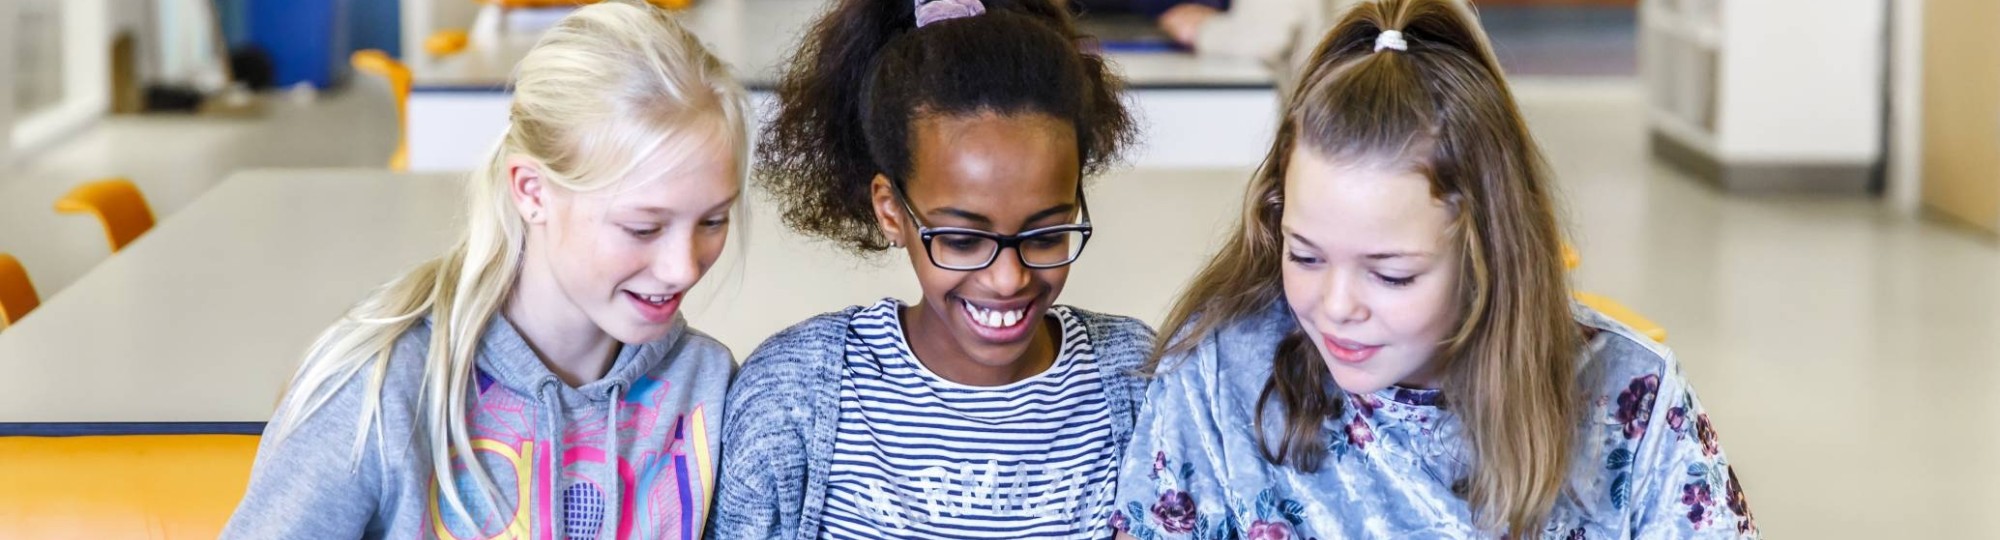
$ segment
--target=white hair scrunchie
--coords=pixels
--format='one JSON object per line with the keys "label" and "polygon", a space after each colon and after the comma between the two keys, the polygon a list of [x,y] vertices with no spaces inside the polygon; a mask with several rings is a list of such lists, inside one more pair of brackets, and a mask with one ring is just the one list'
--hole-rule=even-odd
{"label": "white hair scrunchie", "polygon": [[1378,53],[1386,49],[1392,49],[1398,51],[1408,51],[1408,42],[1406,41],[1402,32],[1395,30],[1386,30],[1379,34],[1375,41],[1374,52]]}

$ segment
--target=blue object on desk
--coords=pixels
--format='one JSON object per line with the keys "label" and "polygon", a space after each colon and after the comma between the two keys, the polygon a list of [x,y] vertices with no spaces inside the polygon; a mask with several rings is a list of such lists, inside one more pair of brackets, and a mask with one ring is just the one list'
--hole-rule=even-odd
{"label": "blue object on desk", "polygon": [[307,82],[319,88],[326,88],[345,78],[347,71],[346,55],[352,50],[348,29],[350,0],[250,0],[248,26],[251,41],[269,53],[273,63],[276,84],[282,87]]}
{"label": "blue object on desk", "polygon": [[1190,50],[1173,42],[1164,40],[1132,40],[1130,41],[1103,41],[1099,43],[1104,52],[1127,53],[1181,53]]}

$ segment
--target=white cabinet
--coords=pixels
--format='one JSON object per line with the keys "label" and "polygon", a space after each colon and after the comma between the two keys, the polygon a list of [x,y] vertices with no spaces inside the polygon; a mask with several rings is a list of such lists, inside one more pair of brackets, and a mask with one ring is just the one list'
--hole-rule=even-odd
{"label": "white cabinet", "polygon": [[1882,156],[1886,0],[1648,0],[1640,3],[1640,67],[1648,95],[1649,119],[1655,152],[1696,175],[1730,189],[1862,192],[1873,185]]}

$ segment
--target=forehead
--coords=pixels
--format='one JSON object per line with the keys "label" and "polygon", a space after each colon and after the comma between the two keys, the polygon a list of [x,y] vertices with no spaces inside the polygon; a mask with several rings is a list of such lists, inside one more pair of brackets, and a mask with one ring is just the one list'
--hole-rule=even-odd
{"label": "forehead", "polygon": [[1434,249],[1448,232],[1453,216],[1447,204],[1433,196],[1429,178],[1412,168],[1395,164],[1336,162],[1302,147],[1294,151],[1285,174],[1285,202],[1283,224],[1287,229],[1324,249],[1373,252]]}
{"label": "forehead", "polygon": [[1003,207],[1012,206],[1033,207],[1031,211],[1053,204],[1073,202],[1081,174],[1075,134],[1071,125],[1048,115],[1029,113],[1004,115],[989,113],[921,118],[913,123],[913,177],[906,188],[912,198],[933,205]]}
{"label": "forehead", "polygon": [[740,173],[735,149],[721,133],[693,132],[680,137],[673,137],[650,149],[621,176],[600,189],[589,192],[583,196],[620,208],[637,206],[673,209],[704,209],[736,196],[740,188]]}

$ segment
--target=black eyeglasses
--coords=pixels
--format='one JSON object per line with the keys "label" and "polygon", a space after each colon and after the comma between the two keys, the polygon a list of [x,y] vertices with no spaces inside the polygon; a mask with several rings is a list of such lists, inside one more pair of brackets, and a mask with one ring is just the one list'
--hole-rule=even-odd
{"label": "black eyeglasses", "polygon": [[1093,231],[1087,205],[1079,188],[1080,219],[1078,223],[1039,228],[1012,235],[1005,235],[974,229],[926,226],[909,202],[909,198],[900,186],[895,186],[898,199],[917,226],[919,235],[930,261],[939,268],[956,271],[975,271],[987,268],[996,260],[1000,251],[1013,247],[1023,266],[1034,269],[1056,268],[1071,264],[1079,257]]}

